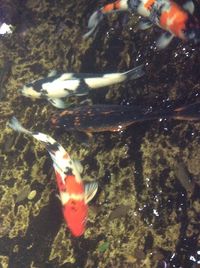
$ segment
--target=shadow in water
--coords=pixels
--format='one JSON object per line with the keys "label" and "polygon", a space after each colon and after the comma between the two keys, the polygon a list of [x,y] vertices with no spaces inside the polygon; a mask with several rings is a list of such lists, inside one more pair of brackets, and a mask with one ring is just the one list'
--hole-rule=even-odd
{"label": "shadow in water", "polygon": [[34,264],[38,267],[45,267],[45,263],[49,256],[50,252],[49,244],[51,245],[55,236],[59,230],[60,227],[63,220],[60,202],[55,196],[55,193],[52,193],[50,197],[49,204],[41,210],[40,214],[37,217],[30,219],[30,224],[25,236],[25,237],[14,239],[14,245],[18,245],[19,249],[15,254],[10,246],[9,253],[9,267],[22,268],[31,267],[31,262],[34,261]]}

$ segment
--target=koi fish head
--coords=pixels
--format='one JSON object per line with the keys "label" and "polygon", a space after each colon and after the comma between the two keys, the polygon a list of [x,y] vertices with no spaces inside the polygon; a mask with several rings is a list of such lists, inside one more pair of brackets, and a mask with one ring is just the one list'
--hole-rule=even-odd
{"label": "koi fish head", "polygon": [[31,83],[30,84],[24,85],[22,89],[18,90],[20,91],[18,92],[24,96],[29,97],[38,98],[40,97],[40,93],[36,91]]}
{"label": "koi fish head", "polygon": [[82,171],[81,164],[78,165],[77,161],[70,160],[70,162],[73,162],[71,166],[71,172],[74,172],[74,175],[67,175],[60,173],[56,171],[56,178],[60,196],[60,198],[63,208],[63,214],[66,224],[72,233],[76,237],[80,236],[84,233],[88,212],[88,207],[87,203],[93,198],[96,193],[99,185],[95,182],[88,183],[84,185],[80,178],[79,174]]}
{"label": "koi fish head", "polygon": [[70,199],[67,203],[63,208],[63,214],[69,228],[73,235],[77,237],[82,235],[83,234],[85,230],[85,226],[88,213],[88,207],[84,200],[76,200]]}

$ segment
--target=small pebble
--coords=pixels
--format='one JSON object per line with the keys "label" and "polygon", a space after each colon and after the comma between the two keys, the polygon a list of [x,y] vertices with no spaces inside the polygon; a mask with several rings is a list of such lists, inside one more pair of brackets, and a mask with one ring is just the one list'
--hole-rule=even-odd
{"label": "small pebble", "polygon": [[36,195],[37,191],[36,193],[36,190],[34,190],[29,193],[27,198],[30,200],[34,199]]}

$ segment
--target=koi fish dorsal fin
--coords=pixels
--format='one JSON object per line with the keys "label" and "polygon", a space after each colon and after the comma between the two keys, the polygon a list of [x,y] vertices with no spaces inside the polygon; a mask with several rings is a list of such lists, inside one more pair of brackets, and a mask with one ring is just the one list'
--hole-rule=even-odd
{"label": "koi fish dorsal fin", "polygon": [[91,182],[86,184],[85,185],[85,203],[86,203],[90,202],[95,195],[98,189],[98,183],[96,182]]}
{"label": "koi fish dorsal fin", "polygon": [[187,1],[183,6],[183,9],[187,11],[192,15],[194,13],[195,7],[193,1],[189,0],[191,1]]}
{"label": "koi fish dorsal fin", "polygon": [[83,167],[79,160],[75,159],[73,159],[73,163],[77,170],[80,174],[83,172]]}

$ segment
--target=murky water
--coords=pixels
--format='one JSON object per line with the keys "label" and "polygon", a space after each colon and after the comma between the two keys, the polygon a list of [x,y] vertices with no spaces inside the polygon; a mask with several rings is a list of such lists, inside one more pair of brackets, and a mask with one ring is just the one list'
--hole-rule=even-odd
{"label": "murky water", "polygon": [[[105,21],[94,39],[83,40],[82,36],[86,28],[87,21],[91,13],[102,4],[95,1],[60,1],[36,0],[14,1],[4,0],[0,9],[3,19],[14,25],[13,33],[7,36],[0,36],[0,84],[1,88],[0,133],[0,259],[1,267],[21,268],[34,267],[155,267],[163,268],[170,267],[197,268],[200,264],[200,235],[199,231],[200,199],[199,195],[200,177],[199,158],[200,152],[199,138],[200,123],[163,119],[135,124],[120,132],[96,133],[89,142],[81,142],[75,133],[58,133],[50,128],[48,121],[50,115],[57,110],[44,100],[34,100],[20,96],[18,90],[26,83],[46,76],[52,69],[64,72],[111,72],[128,70],[141,63],[145,63],[146,75],[138,80],[129,81],[97,91],[90,92],[89,97],[94,104],[117,104],[156,107],[161,110],[169,104],[186,105],[200,100],[200,51],[199,47],[173,40],[169,47],[161,51],[156,50],[155,41],[163,31],[155,27],[143,32],[135,31],[138,18],[128,13],[111,15]],[[82,238],[74,238],[66,227],[62,216],[60,200],[56,197],[57,189],[50,158],[43,146],[36,142],[32,138],[17,134],[7,127],[6,123],[13,114],[27,127],[49,134],[61,143],[73,158],[80,159],[84,167],[83,177],[86,181],[93,179],[98,180],[100,188],[96,197],[91,203],[86,232]]]}

